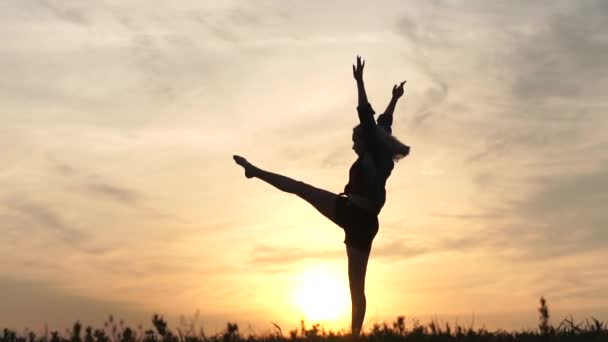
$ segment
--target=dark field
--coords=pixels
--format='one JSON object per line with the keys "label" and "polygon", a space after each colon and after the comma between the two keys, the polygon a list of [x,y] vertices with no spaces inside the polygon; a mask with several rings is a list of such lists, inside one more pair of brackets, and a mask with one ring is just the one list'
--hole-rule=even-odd
{"label": "dark field", "polygon": [[39,337],[31,331],[20,334],[5,328],[0,336],[0,342],[177,342],[284,341],[371,341],[541,341],[608,341],[608,323],[592,318],[577,322],[570,318],[563,319],[556,327],[549,323],[549,313],[545,300],[541,298],[541,304],[539,308],[539,323],[537,329],[528,331],[490,331],[483,328],[475,329],[458,325],[440,324],[434,321],[422,326],[418,321],[410,322],[401,316],[391,323],[376,324],[361,337],[355,338],[341,332],[325,331],[319,324],[308,327],[302,322],[300,328],[285,332],[276,324],[273,331],[263,335],[241,332],[236,323],[228,323],[224,331],[214,335],[208,335],[202,330],[196,330],[195,320],[182,320],[179,328],[171,329],[161,315],[152,316],[153,329],[145,330],[141,327],[134,329],[123,325],[122,321],[117,323],[111,315],[103,328],[83,327],[79,322],[75,323],[72,329],[62,333],[54,331]]}

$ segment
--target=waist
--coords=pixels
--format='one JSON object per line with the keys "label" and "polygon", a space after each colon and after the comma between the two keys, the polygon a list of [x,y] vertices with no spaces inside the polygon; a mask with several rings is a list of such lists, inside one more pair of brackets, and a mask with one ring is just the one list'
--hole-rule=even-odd
{"label": "waist", "polygon": [[384,193],[376,198],[355,193],[351,192],[347,194],[343,194],[348,198],[348,201],[360,208],[370,212],[376,215],[380,214],[385,201],[385,197]]}
{"label": "waist", "polygon": [[363,196],[358,194],[350,193],[347,197],[349,201],[359,207],[368,211],[373,212],[377,210],[376,206],[373,201]]}

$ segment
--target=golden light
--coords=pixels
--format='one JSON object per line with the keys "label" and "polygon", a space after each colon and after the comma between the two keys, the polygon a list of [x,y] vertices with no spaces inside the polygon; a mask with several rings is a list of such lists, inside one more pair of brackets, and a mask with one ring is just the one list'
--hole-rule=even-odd
{"label": "golden light", "polygon": [[346,271],[333,270],[326,266],[320,265],[314,265],[307,268],[298,275],[293,295],[294,304],[303,316],[305,320],[312,323],[321,322],[336,322],[344,320],[350,317],[350,297]]}

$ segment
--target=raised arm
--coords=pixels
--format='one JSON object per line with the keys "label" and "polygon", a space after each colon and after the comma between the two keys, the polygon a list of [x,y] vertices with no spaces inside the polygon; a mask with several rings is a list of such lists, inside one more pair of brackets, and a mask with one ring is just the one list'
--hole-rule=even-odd
{"label": "raised arm", "polygon": [[391,128],[393,120],[393,114],[397,103],[399,99],[404,93],[404,89],[403,87],[406,82],[405,80],[398,85],[394,85],[392,92],[392,97],[384,113],[379,116],[377,121],[380,126],[384,128],[387,132],[391,133],[392,129]]}
{"label": "raised arm", "polygon": [[353,66],[353,75],[355,79],[357,84],[358,96],[358,104],[357,108],[360,121],[363,128],[366,129],[373,127],[375,125],[375,121],[373,117],[375,113],[368,101],[364,85],[363,76],[363,70],[365,65],[365,61],[362,61],[361,57],[357,55],[357,64]]}
{"label": "raised arm", "polygon": [[362,106],[368,103],[367,97],[364,85],[363,76],[363,70],[365,65],[365,61],[361,59],[361,57],[357,55],[356,61],[356,65],[353,65],[353,75],[357,83],[358,95],[358,106]]}

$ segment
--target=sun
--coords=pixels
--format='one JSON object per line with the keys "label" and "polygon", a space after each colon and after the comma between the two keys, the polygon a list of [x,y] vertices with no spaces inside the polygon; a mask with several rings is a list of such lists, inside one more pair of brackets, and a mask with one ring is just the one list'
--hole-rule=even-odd
{"label": "sun", "polygon": [[326,266],[318,265],[314,265],[308,267],[298,274],[293,295],[294,304],[307,321],[312,322],[318,322],[337,321],[345,319],[349,311],[350,307],[349,287],[347,281],[339,271],[330,269]]}

